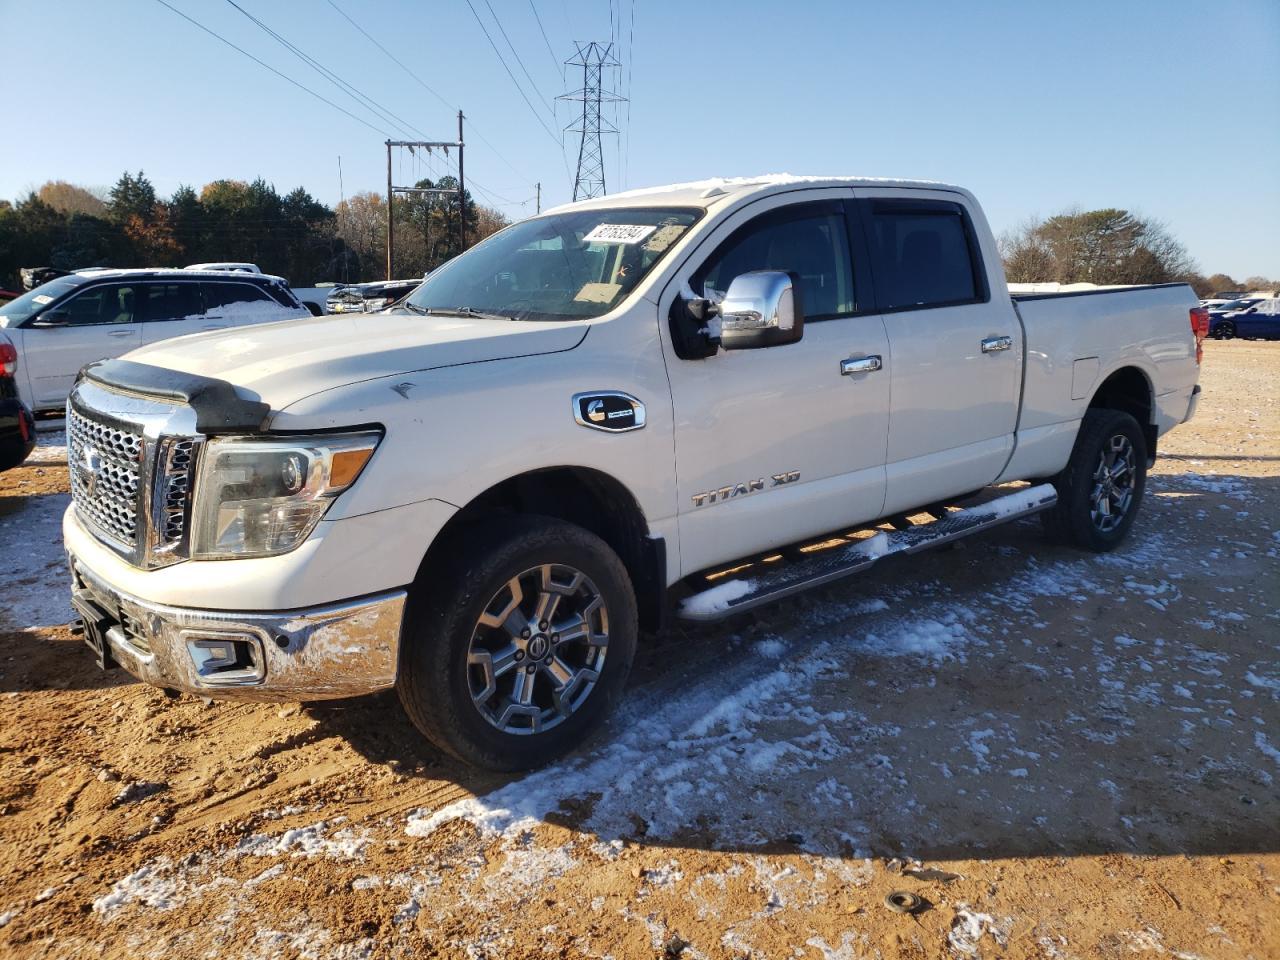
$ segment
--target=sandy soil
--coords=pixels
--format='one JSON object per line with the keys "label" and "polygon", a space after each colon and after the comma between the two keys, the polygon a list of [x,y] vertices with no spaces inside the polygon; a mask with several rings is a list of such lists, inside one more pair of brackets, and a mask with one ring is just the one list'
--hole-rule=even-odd
{"label": "sandy soil", "polygon": [[[41,461],[0,476],[0,549],[7,575],[0,615],[0,955],[19,957],[761,957],[1280,957],[1280,344],[1208,343],[1199,418],[1167,437],[1134,535],[1118,554],[1097,558],[1046,545],[1036,523],[1017,523],[953,549],[881,564],[869,575],[722,625],[674,629],[646,641],[625,706],[603,732],[574,757],[522,779],[479,774],[442,757],[417,738],[392,696],[318,706],[216,704],[165,695],[97,667],[69,631],[57,522],[68,488],[54,435],[38,453]],[[883,900],[900,889],[924,898],[917,914],[893,913]]]}

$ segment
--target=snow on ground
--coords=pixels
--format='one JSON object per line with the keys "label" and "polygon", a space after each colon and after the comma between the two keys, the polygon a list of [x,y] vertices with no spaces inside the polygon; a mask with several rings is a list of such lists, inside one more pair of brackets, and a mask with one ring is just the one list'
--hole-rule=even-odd
{"label": "snow on ground", "polygon": [[61,519],[71,498],[63,494],[44,494],[26,498],[21,508],[15,511],[0,510],[0,557],[5,558],[5,602],[0,607],[0,629],[18,630],[67,624],[74,616],[69,597],[69,580],[62,544]]}

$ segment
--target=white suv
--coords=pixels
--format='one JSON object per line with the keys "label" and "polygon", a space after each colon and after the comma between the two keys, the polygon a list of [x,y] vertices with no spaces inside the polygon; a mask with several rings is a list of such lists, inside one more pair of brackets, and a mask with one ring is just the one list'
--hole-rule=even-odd
{"label": "white suv", "polygon": [[188,270],[83,270],[49,281],[0,308],[0,325],[14,341],[22,361],[16,377],[20,397],[33,412],[62,409],[79,371],[88,363],[120,356],[136,348],[178,336],[310,315],[280,277],[231,271]]}

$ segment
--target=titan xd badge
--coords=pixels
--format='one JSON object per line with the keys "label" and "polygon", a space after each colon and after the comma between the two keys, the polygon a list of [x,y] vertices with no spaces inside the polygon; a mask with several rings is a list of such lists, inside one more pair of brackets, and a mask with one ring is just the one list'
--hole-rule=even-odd
{"label": "titan xd badge", "polygon": [[[692,500],[695,507],[706,505],[765,490],[767,481],[763,478],[733,484],[713,490],[692,495]],[[798,481],[800,475],[799,471],[789,471],[770,476],[768,484],[769,489]]]}
{"label": "titan xd badge", "polygon": [[642,428],[646,421],[644,404],[636,398],[626,393],[614,391],[600,391],[575,394],[572,399],[573,416],[577,423],[588,428],[609,432],[622,433]]}

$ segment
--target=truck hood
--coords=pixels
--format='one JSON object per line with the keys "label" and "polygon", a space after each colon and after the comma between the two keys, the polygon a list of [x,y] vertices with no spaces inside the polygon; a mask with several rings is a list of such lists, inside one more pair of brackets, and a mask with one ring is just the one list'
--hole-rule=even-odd
{"label": "truck hood", "polygon": [[571,350],[582,342],[589,328],[581,321],[553,323],[385,313],[324,316],[237,328],[170,339],[129,353],[127,360],[228,381],[247,397],[264,401],[278,411],[304,397],[346,384],[436,368]]}

